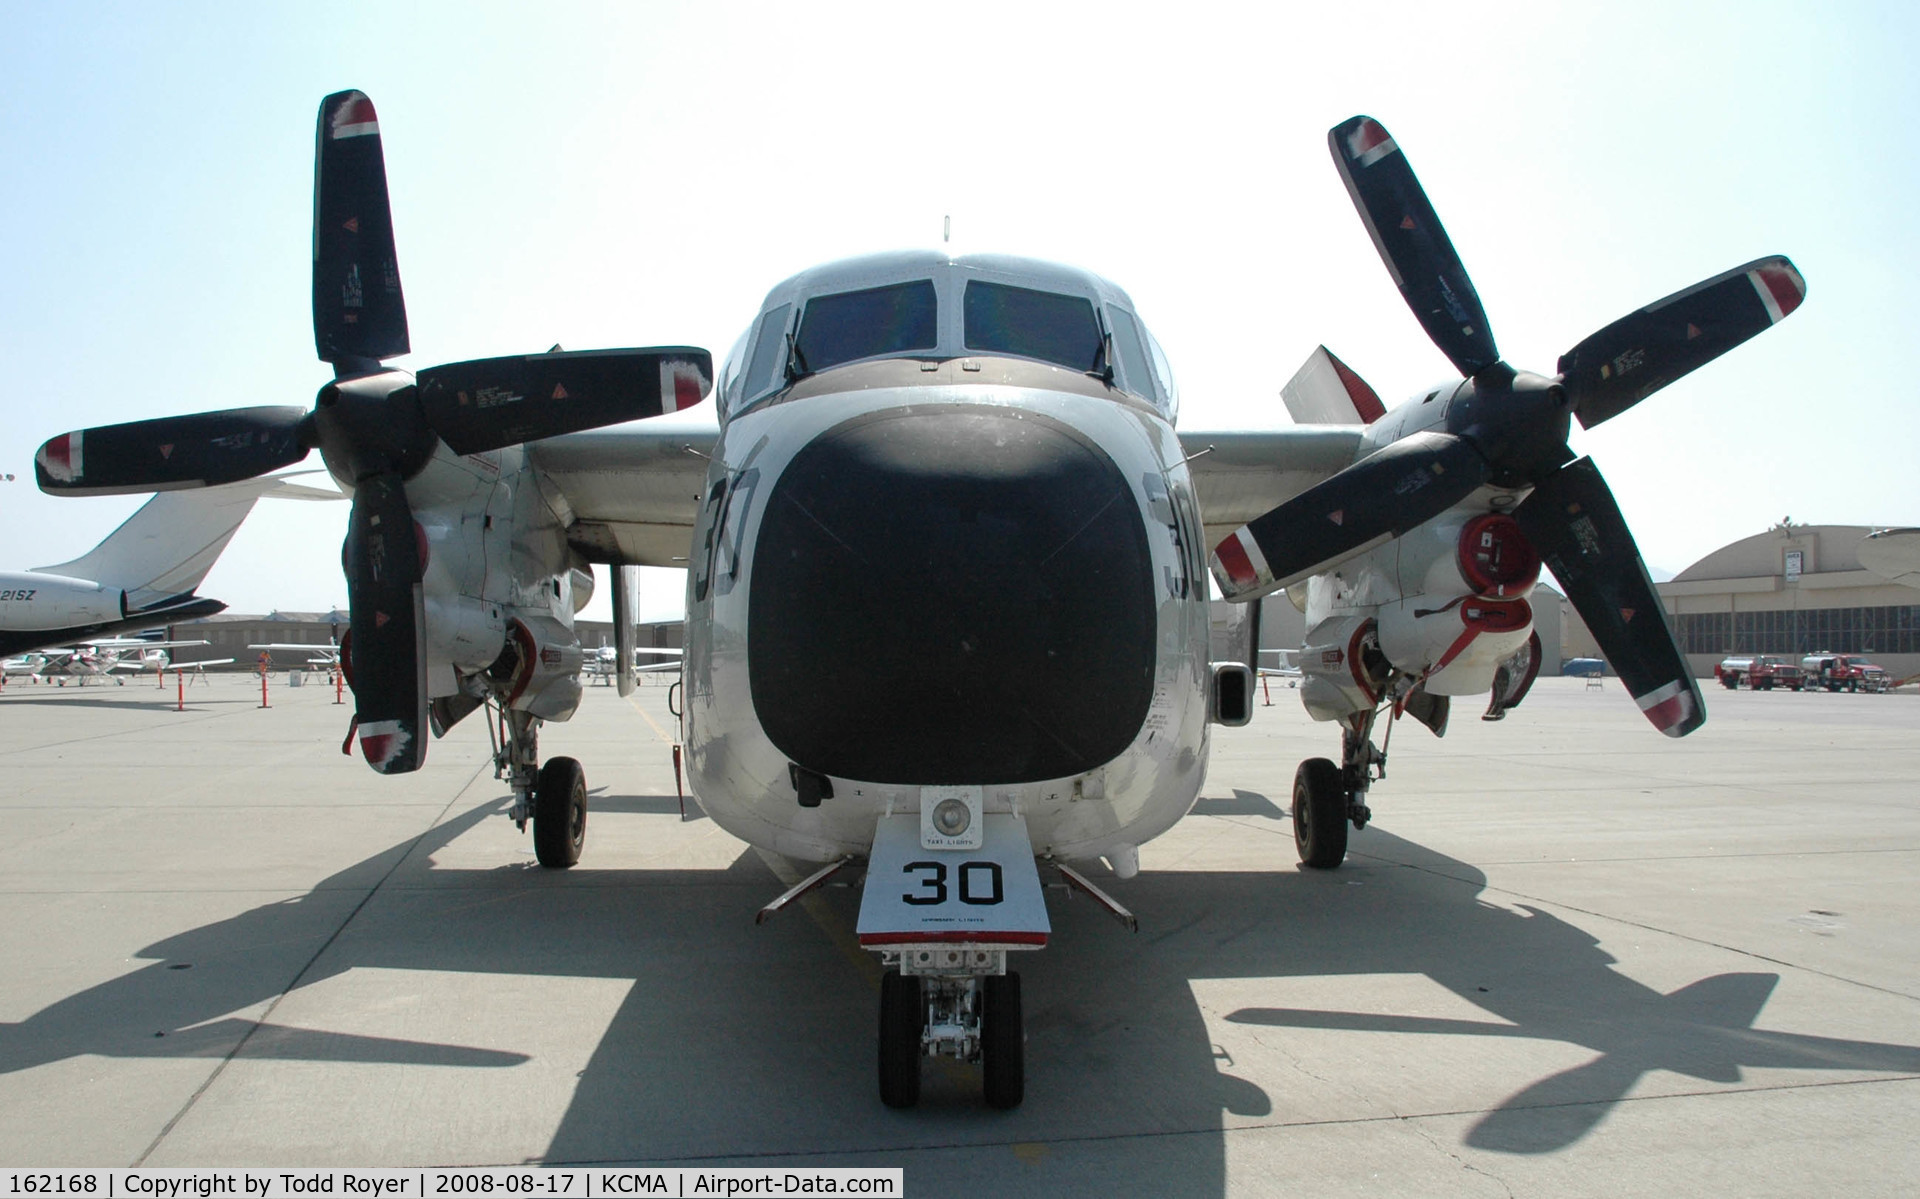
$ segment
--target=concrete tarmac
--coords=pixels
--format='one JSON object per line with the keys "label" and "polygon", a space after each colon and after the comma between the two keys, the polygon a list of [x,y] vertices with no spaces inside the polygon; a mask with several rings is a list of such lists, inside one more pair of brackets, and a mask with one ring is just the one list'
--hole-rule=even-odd
{"label": "concrete tarmac", "polygon": [[1133,936],[1087,901],[1049,892],[1054,944],[1021,960],[1028,1024],[1028,1099],[1010,1114],[981,1106],[977,1068],[929,1062],[918,1109],[886,1110],[874,1082],[878,968],[853,942],[857,890],[827,888],[763,927],[752,916],[796,869],[748,848],[675,799],[665,687],[591,688],[576,720],[546,727],[541,751],[583,760],[593,803],[585,860],[571,872],[543,872],[508,819],[478,716],[433,744],[423,772],[384,780],[340,752],[349,708],[276,675],[267,710],[251,678],[195,684],[181,713],[169,687],[5,685],[0,706],[0,1165],[818,1164],[904,1166],[909,1194],[1910,1195],[1920,1168],[1920,698],[1708,691],[1709,723],[1684,742],[1658,736],[1617,686],[1547,678],[1503,724],[1483,724],[1465,703],[1444,741],[1407,721],[1344,868],[1314,873],[1298,867],[1286,815],[1295,765],[1338,744],[1281,689],[1247,729],[1218,731],[1204,798],[1125,883],[1093,871],[1141,920]]}

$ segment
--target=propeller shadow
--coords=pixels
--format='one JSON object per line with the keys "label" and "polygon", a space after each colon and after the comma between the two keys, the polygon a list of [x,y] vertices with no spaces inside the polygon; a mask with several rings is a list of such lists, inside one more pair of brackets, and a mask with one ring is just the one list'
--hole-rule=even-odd
{"label": "propeller shadow", "polygon": [[[1723,972],[1663,994],[1619,972],[1593,933],[1548,912],[1484,903],[1481,872],[1373,826],[1357,840],[1353,867],[1329,874],[1296,870],[1286,838],[1266,829],[1277,856],[1272,871],[1152,872],[1103,884],[1142,917],[1142,934],[1128,937],[1091,903],[1050,900],[1055,931],[1050,949],[1023,957],[1030,1066],[1026,1104],[1009,1113],[983,1107],[976,1068],[929,1061],[918,1109],[882,1108],[872,1076],[878,969],[853,941],[858,889],[825,887],[764,928],[751,915],[783,885],[752,851],[719,870],[445,869],[426,860],[504,810],[495,798],[325,879],[310,892],[167,938],[140,951],[151,964],[60,1000],[0,1031],[0,1075],[71,1057],[262,1059],[511,1070],[533,1062],[533,1039],[496,1049],[284,1026],[267,1007],[284,994],[357,969],[616,980],[627,988],[608,1022],[579,1029],[597,1041],[539,1161],[582,1163],[730,1160],[748,1128],[755,1159],[886,1159],[937,1146],[1057,1145],[1053,1160],[1020,1176],[1077,1189],[1109,1172],[1116,1187],[1224,1193],[1228,1118],[1293,1121],[1298,1097],[1272,1092],[1274,1070],[1252,1078],[1216,1041],[1198,997],[1208,980],[1237,979],[1282,990],[1295,979],[1421,974],[1488,1014],[1486,1020],[1252,1004],[1221,1014],[1232,1025],[1559,1042],[1593,1051],[1592,1061],[1541,1078],[1513,1077],[1512,1091],[1467,1133],[1467,1146],[1511,1154],[1547,1154],[1579,1143],[1647,1075],[1662,1070],[1728,1086],[1756,1068],[1920,1073],[1920,1046],[1848,1040],[1758,1027],[1779,975]],[[513,1029],[530,1018],[503,990],[462,1017]],[[1221,808],[1280,811],[1263,795],[1237,791]],[[346,1099],[318,1085],[308,1094],[317,1116]],[[455,1075],[445,1102],[462,1103]]]}

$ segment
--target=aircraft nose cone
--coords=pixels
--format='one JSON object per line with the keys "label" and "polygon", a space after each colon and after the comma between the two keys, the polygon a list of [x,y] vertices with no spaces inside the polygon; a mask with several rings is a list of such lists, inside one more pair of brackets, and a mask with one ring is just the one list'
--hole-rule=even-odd
{"label": "aircraft nose cone", "polygon": [[1155,596],[1145,527],[1129,481],[1098,446],[1066,425],[1031,413],[992,408],[881,412],[840,425],[814,440],[781,472],[768,499],[754,551],[749,601],[748,658],[752,698],[760,723],[780,752],[811,770],[868,781],[907,784],[1020,782],[1063,777],[1099,766],[1124,750],[1141,728],[1151,699],[1155,650]]}

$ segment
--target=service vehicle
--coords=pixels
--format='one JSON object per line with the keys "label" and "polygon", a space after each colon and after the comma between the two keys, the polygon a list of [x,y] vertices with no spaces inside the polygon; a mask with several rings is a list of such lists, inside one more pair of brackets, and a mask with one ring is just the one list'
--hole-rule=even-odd
{"label": "service vehicle", "polygon": [[1821,652],[1802,658],[1800,669],[1806,686],[1810,689],[1825,688],[1828,692],[1849,691],[1885,692],[1889,689],[1889,674],[1884,668],[1868,661],[1859,655]]}
{"label": "service vehicle", "polygon": [[1737,689],[1743,682],[1752,690],[1770,690],[1781,687],[1797,691],[1803,688],[1803,678],[1801,668],[1785,658],[1771,655],[1736,655],[1727,658],[1715,666],[1715,676],[1726,689]]}

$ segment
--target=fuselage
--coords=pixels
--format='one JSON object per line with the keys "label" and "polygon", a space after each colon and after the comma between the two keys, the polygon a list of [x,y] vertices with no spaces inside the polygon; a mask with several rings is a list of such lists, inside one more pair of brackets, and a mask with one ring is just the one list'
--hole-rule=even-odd
{"label": "fuselage", "polygon": [[1090,275],[1022,260],[899,255],[827,266],[776,288],[720,381],[722,422],[689,567],[683,732],[694,793],[717,823],[750,842],[803,860],[865,852],[880,814],[917,811],[922,786],[980,786],[986,810],[1020,812],[1040,854],[1107,858],[1129,873],[1135,848],[1182,817],[1197,796],[1206,764],[1207,611],[1198,512],[1173,426],[1171,382],[1153,368],[1124,294]]}

